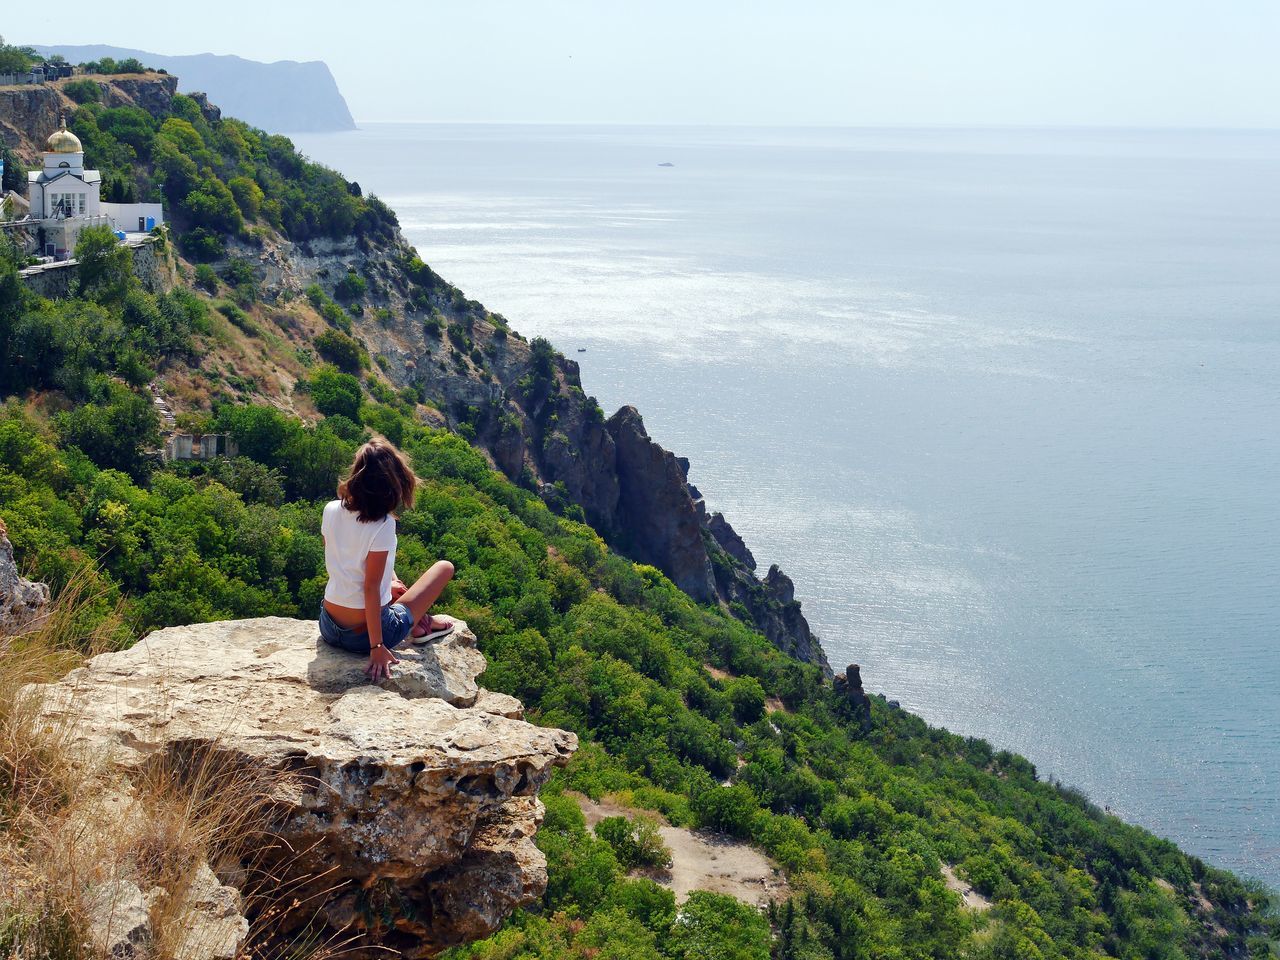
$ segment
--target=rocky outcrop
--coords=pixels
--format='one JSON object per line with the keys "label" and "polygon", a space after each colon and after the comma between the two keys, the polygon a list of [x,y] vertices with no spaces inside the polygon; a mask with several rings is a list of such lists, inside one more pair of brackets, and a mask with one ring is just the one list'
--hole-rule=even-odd
{"label": "rocky outcrop", "polygon": [[[188,897],[193,910],[226,936],[241,919],[220,886],[246,886],[244,914],[249,920],[269,910],[273,929],[283,938],[306,927],[311,935],[340,937],[348,949],[387,948],[406,957],[425,957],[492,932],[513,909],[540,896],[546,882],[545,860],[532,841],[543,811],[536,791],[577,747],[574,734],[524,723],[517,700],[478,689],[474,679],[486,664],[465,624],[441,641],[403,651],[391,681],[375,687],[363,675],[364,659],[331,649],[319,640],[315,622],[266,618],[162,629],[125,652],[102,655],[43,690],[43,711],[51,721],[70,720],[72,743],[132,775],[196,755],[271,777],[269,840],[211,866],[216,876],[204,899]],[[271,876],[271,888],[289,890],[285,902],[254,886],[253,877]],[[130,921],[129,942],[144,942],[146,934]]]}
{"label": "rocky outcrop", "polygon": [[871,727],[871,701],[864,691],[860,675],[860,667],[856,664],[849,664],[843,674],[834,677],[834,691],[842,700],[842,709],[860,724],[865,733]]}
{"label": "rocky outcrop", "polygon": [[816,665],[830,678],[832,672],[818,637],[813,633],[794,595],[794,583],[777,565],[772,565],[763,580],[757,578],[752,571],[713,542],[711,552],[718,593],[733,609],[745,611],[746,617],[780,650],[798,659]]}
{"label": "rocky outcrop", "polygon": [[720,512],[714,512],[710,517],[706,524],[707,529],[717,543],[727,554],[749,570],[753,571],[757,568],[755,558],[741,537],[728,522]]}
{"label": "rocky outcrop", "polygon": [[48,605],[50,597],[48,585],[27,580],[21,576],[16,565],[12,543],[8,538],[5,524],[0,519],[0,636],[11,635],[28,626],[40,616]]}
{"label": "rocky outcrop", "polygon": [[110,107],[134,106],[153,114],[169,109],[171,101],[178,88],[178,80],[176,76],[154,73],[112,76],[104,84],[104,103]]}
{"label": "rocky outcrop", "polygon": [[637,409],[625,405],[607,422],[608,431],[614,442],[619,483],[618,525],[625,532],[626,546],[637,559],[660,567],[676,585],[696,600],[710,602],[717,599],[714,576],[703,539],[697,510],[685,484],[684,471],[675,456],[650,440]]}

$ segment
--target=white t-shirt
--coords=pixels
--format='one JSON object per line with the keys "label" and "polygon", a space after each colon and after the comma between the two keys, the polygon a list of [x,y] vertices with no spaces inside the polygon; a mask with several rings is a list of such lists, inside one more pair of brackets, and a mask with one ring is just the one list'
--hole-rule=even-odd
{"label": "white t-shirt", "polygon": [[378,521],[361,522],[357,513],[344,508],[340,500],[333,500],[324,506],[321,529],[325,542],[325,560],[328,577],[324,598],[340,606],[359,609],[364,608],[364,580],[368,553],[386,551],[388,555],[382,578],[380,603],[384,606],[391,601],[390,584],[393,574],[397,542],[395,518],[389,515]]}

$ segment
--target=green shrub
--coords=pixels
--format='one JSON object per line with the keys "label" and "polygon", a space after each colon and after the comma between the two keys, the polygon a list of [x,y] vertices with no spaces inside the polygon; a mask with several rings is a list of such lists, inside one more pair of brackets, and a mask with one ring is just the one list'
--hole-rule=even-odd
{"label": "green shrub", "polygon": [[62,91],[69,97],[78,104],[97,103],[102,100],[102,89],[96,82],[83,78],[66,82],[62,87]]}
{"label": "green shrub", "polygon": [[611,845],[619,862],[624,868],[643,867],[669,868],[672,862],[671,852],[662,839],[658,823],[653,817],[639,813],[632,821],[622,816],[607,817],[598,822],[594,829],[597,836]]}
{"label": "green shrub", "polygon": [[219,284],[219,280],[217,274],[212,267],[204,263],[196,265],[195,272],[195,277],[194,281],[196,286],[211,294],[216,293]]}
{"label": "green shrub", "polygon": [[348,302],[361,298],[365,293],[367,285],[365,280],[351,268],[335,286],[335,296],[339,301]]}
{"label": "green shrub", "polygon": [[687,960],[769,960],[771,953],[770,926],[758,910],[726,895],[695,889],[680,908],[672,928],[669,949],[672,956]]}
{"label": "green shrub", "polygon": [[759,805],[756,797],[749,788],[739,785],[713,787],[696,796],[693,801],[693,810],[701,825],[724,831],[739,836],[750,836]]}
{"label": "green shrub", "polygon": [[740,677],[728,680],[725,684],[725,692],[731,703],[735,718],[741,723],[748,724],[755,722],[763,716],[766,697],[765,692],[759,681],[753,677]]}
{"label": "green shrub", "polygon": [[228,180],[227,185],[244,218],[255,221],[259,217],[265,197],[263,190],[250,177],[240,176]]}
{"label": "green shrub", "polygon": [[225,244],[222,238],[215,232],[203,227],[198,227],[181,234],[179,244],[183,251],[194,260],[201,262],[211,262],[219,260],[225,256]]}
{"label": "green shrub", "polygon": [[261,336],[261,330],[253,319],[238,305],[229,301],[220,301],[215,305],[217,310],[221,313],[234,325],[250,336]]}
{"label": "green shrub", "polygon": [[341,331],[327,330],[314,339],[314,346],[320,355],[345,372],[353,374],[357,374],[369,364],[368,354],[363,345]]}

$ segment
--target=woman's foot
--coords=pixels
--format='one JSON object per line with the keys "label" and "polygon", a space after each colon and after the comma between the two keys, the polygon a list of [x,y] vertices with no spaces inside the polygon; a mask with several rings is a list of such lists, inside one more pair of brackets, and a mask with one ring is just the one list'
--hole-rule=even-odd
{"label": "woman's foot", "polygon": [[413,642],[420,645],[449,634],[455,628],[455,623],[451,618],[435,616],[428,612],[420,619],[411,632]]}

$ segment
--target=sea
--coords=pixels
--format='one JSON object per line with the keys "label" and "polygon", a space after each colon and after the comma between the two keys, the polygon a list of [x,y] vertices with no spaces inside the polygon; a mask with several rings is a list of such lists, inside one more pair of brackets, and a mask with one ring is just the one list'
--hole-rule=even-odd
{"label": "sea", "polygon": [[935,724],[1026,755],[1041,771],[1216,865],[1280,887],[1280,131],[1077,129],[910,129],[365,124],[355,132],[296,136],[300,149],[388,201],[426,262],[528,336],[543,336],[580,365],[584,387],[607,411],[635,404],[655,440],[692,461],[690,479],[747,540],[761,567],[782,566],[836,669],[859,662],[866,685]]}

